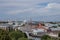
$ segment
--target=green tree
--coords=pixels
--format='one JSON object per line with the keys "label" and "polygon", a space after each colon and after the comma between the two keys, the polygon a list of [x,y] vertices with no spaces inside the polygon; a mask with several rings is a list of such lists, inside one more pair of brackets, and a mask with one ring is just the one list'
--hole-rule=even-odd
{"label": "green tree", "polygon": [[26,34],[18,30],[16,31],[13,30],[9,31],[0,29],[0,40],[18,40],[19,38],[23,39],[21,38],[27,38]]}
{"label": "green tree", "polygon": [[13,31],[9,33],[9,35],[12,39],[13,40],[17,40],[19,38],[24,37],[24,34],[22,32],[18,31]]}
{"label": "green tree", "polygon": [[45,36],[42,36],[41,40],[51,40],[53,39],[49,36],[47,35],[43,35]]}
{"label": "green tree", "polygon": [[0,29],[0,40],[11,40],[11,39],[8,34],[8,31],[7,31]]}
{"label": "green tree", "polygon": [[23,38],[19,38],[18,40],[29,40],[27,38],[21,37]]}

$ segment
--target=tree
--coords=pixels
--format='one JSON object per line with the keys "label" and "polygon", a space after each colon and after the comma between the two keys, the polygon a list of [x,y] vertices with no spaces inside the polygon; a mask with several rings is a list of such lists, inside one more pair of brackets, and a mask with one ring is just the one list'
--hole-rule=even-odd
{"label": "tree", "polygon": [[60,37],[60,33],[59,32],[58,37]]}
{"label": "tree", "polygon": [[58,25],[59,26],[60,28],[60,25]]}
{"label": "tree", "polygon": [[10,31],[0,29],[0,40],[18,40],[19,38],[23,39],[21,38],[27,39],[27,38],[26,34],[20,31],[19,30],[15,31],[14,30]]}
{"label": "tree", "polygon": [[49,36],[47,35],[43,35],[45,36],[42,36],[41,40],[51,40],[53,39]]}
{"label": "tree", "polygon": [[18,40],[29,40],[27,38],[21,37],[23,38],[19,38]]}
{"label": "tree", "polygon": [[25,34],[24,32],[24,37],[27,38],[26,32]]}
{"label": "tree", "polygon": [[9,35],[13,40],[17,40],[19,38],[24,37],[24,34],[22,32],[18,31],[13,31],[9,33]]}
{"label": "tree", "polygon": [[8,31],[7,31],[0,29],[0,40],[11,40],[11,39],[8,34]]}

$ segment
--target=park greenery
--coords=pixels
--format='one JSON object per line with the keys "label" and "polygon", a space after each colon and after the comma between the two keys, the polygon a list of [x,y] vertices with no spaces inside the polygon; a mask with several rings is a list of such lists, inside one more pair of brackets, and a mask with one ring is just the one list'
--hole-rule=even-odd
{"label": "park greenery", "polygon": [[43,35],[45,36],[42,36],[41,40],[52,40],[50,36],[47,35]]}
{"label": "park greenery", "polygon": [[41,40],[60,40],[60,37],[59,39],[60,36],[60,32],[59,35],[59,37],[56,38],[57,37],[52,37],[48,35],[43,35],[41,38]]}
{"label": "park greenery", "polygon": [[20,31],[19,30],[15,31],[14,30],[10,31],[0,29],[0,40],[28,40],[26,34]]}
{"label": "park greenery", "polygon": [[[21,31],[17,30],[16,31],[14,30],[9,30],[11,31],[5,30],[0,29],[0,40],[28,40],[27,36],[26,35],[26,34]],[[43,35],[41,38],[41,40],[58,40],[58,38],[53,38],[48,35]],[[59,36],[60,38],[60,34],[59,32]]]}

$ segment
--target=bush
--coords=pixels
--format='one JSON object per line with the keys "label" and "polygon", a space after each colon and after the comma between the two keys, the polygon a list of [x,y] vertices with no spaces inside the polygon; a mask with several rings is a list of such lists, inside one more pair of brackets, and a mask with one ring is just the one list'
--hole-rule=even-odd
{"label": "bush", "polygon": [[8,31],[7,31],[0,29],[0,40],[11,40],[11,39],[8,34]]}
{"label": "bush", "polygon": [[23,33],[19,31],[13,31],[9,33],[9,35],[12,39],[17,40],[18,38],[25,37],[24,33]]}
{"label": "bush", "polygon": [[19,38],[23,39],[21,38],[27,39],[26,34],[22,33],[24,32],[18,31],[20,30],[14,31],[15,30],[9,31],[0,29],[0,40],[18,40]]}
{"label": "bush", "polygon": [[29,40],[26,38],[20,38],[17,40]]}
{"label": "bush", "polygon": [[50,36],[47,35],[43,35],[45,36],[42,36],[41,40],[52,40]]}

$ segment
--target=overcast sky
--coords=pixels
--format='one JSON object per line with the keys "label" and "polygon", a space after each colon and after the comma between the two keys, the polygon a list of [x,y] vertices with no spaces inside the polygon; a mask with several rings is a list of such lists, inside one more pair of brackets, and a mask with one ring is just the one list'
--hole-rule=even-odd
{"label": "overcast sky", "polygon": [[60,0],[0,0],[0,20],[21,20],[33,18],[31,19],[33,20],[46,21],[60,21]]}

